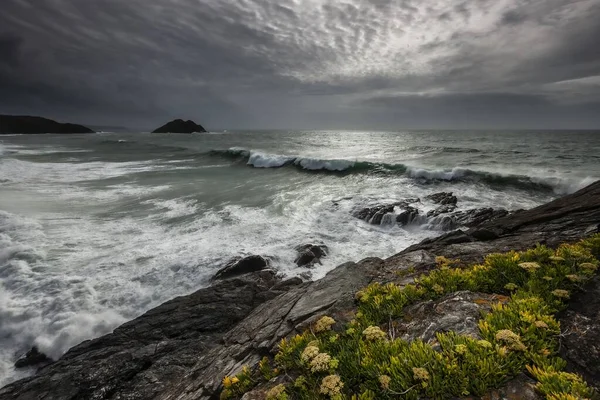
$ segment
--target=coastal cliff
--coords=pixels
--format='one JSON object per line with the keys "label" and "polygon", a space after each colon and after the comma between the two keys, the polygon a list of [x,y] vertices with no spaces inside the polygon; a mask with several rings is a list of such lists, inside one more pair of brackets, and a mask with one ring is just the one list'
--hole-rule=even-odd
{"label": "coastal cliff", "polygon": [[[281,339],[304,331],[325,315],[332,317],[339,326],[356,317],[357,304],[356,293],[374,282],[408,285],[419,275],[435,270],[441,258],[460,261],[462,267],[482,262],[487,254],[526,250],[541,244],[554,248],[563,243],[572,243],[600,232],[600,181],[573,194],[533,209],[514,213],[463,231],[454,231],[410,247],[387,259],[372,258],[340,265],[319,281],[305,282],[297,278],[283,280],[265,264],[263,269],[218,280],[212,286],[167,302],[116,329],[113,333],[79,344],[55,362],[40,368],[36,375],[13,383],[0,390],[0,399],[217,399],[223,389],[223,377],[239,374],[245,364],[254,369],[263,357],[272,357],[277,351]],[[560,355],[567,363],[567,370],[581,374],[590,386],[600,387],[600,299],[600,280],[592,278],[577,292],[572,294],[568,307],[557,315],[561,324]],[[437,332],[473,333],[482,312],[489,312],[491,303],[500,299],[496,295],[462,290],[410,305],[405,311],[406,316],[395,329],[406,340],[431,340]],[[496,389],[487,398],[541,398],[532,388],[533,381],[531,375],[519,374]],[[245,395],[245,400],[266,398],[266,390],[275,384],[260,385]]]}
{"label": "coastal cliff", "polygon": [[94,133],[94,131],[84,126],[70,123],[60,123],[50,119],[32,116],[22,116],[0,115],[0,134],[34,134],[47,133],[64,134],[87,133]]}

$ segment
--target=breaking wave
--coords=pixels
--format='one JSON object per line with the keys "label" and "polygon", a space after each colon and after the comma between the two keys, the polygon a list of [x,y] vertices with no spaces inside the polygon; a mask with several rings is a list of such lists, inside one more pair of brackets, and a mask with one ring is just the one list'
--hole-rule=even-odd
{"label": "breaking wave", "polygon": [[533,176],[475,170],[461,167],[456,167],[444,169],[430,169],[402,164],[396,164],[340,159],[323,159],[286,155],[271,154],[240,148],[232,148],[227,150],[213,150],[209,154],[215,156],[223,157],[244,163],[255,168],[273,168],[292,167],[305,172],[314,172],[333,173],[342,175],[359,174],[374,174],[395,175],[410,178],[422,184],[441,182],[457,182],[482,183],[497,187],[513,187],[530,190],[543,191],[550,191],[560,194],[572,193],[594,182],[594,178],[570,178],[558,176]]}

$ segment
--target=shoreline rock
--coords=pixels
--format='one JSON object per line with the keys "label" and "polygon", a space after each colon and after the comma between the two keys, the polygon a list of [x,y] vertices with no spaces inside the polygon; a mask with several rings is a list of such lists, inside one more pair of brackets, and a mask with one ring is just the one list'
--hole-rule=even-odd
{"label": "shoreline rock", "polygon": [[[465,264],[479,263],[488,253],[530,249],[539,243],[554,247],[563,242],[571,242],[600,231],[600,181],[573,194],[533,209],[507,215],[464,231],[455,231],[416,244],[385,260],[374,258],[342,264],[318,281],[301,283],[299,279],[282,281],[270,270],[261,270],[217,282],[212,286],[167,302],[116,329],[113,333],[75,346],[57,361],[40,369],[37,375],[13,383],[0,390],[0,400],[41,398],[66,399],[109,399],[118,398],[145,399],[149,398],[186,400],[218,398],[222,377],[238,373],[243,365],[255,366],[262,357],[273,352],[281,338],[300,332],[309,324],[326,314],[341,323],[351,320],[355,309],[355,293],[373,281],[402,283],[434,268],[437,255],[460,260]],[[571,370],[582,374],[591,386],[600,386],[597,364],[597,352],[578,348],[582,342],[594,347],[600,330],[598,293],[600,284],[596,278],[588,291],[572,296],[573,305],[560,318],[564,326],[585,324],[587,331],[573,329],[567,337],[563,355]],[[478,299],[478,294],[461,293],[457,302],[451,297],[430,305],[422,303],[414,306],[415,312],[437,306],[444,317],[439,322],[442,330],[455,320],[469,329],[456,310],[476,311],[467,302]],[[518,393],[530,384],[527,378],[519,375],[496,393]],[[492,233],[482,241],[483,232]],[[415,320],[415,333],[421,325]]]}

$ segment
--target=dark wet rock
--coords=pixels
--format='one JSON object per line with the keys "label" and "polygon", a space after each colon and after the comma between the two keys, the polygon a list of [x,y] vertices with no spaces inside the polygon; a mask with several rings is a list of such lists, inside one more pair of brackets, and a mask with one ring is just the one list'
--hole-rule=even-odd
{"label": "dark wet rock", "polygon": [[353,215],[358,218],[364,220],[370,224],[379,225],[386,214],[395,212],[394,211],[395,204],[388,204],[384,205],[378,205],[361,209],[354,213]]}
{"label": "dark wet rock", "polygon": [[510,213],[504,209],[482,208],[480,209],[475,209],[455,212],[451,216],[457,225],[461,226],[470,227],[475,227],[494,220],[505,216]]}
{"label": "dark wet rock", "polygon": [[480,339],[478,322],[481,317],[482,312],[489,312],[492,304],[508,300],[504,296],[476,293],[463,291],[450,294],[436,301],[425,301],[406,308],[403,320],[395,321],[393,325],[395,336],[409,341],[420,339],[426,342],[435,342],[437,332],[441,333],[450,331]]}
{"label": "dark wet rock", "polygon": [[47,364],[53,361],[45,355],[47,354],[41,353],[35,345],[23,356],[16,361],[14,365],[17,368],[23,368],[27,367],[38,366],[42,364]]}
{"label": "dark wet rock", "polygon": [[0,134],[16,133],[21,134],[31,134],[48,133],[65,134],[88,133],[94,133],[94,131],[84,126],[70,123],[60,123],[46,118],[31,116],[22,116],[0,115]]}
{"label": "dark wet rock", "polygon": [[[473,229],[451,232],[415,245],[385,260],[373,258],[356,263],[342,264],[318,281],[301,283],[297,280],[285,285],[268,269],[218,281],[214,286],[174,299],[119,327],[113,333],[75,346],[57,361],[40,369],[37,375],[13,383],[0,390],[0,400],[17,399],[146,399],[209,400],[218,398],[223,376],[237,373],[244,365],[255,366],[264,355],[273,354],[281,338],[298,333],[325,313],[341,323],[354,318],[356,291],[373,282],[406,282],[435,267],[435,256],[459,259],[465,264],[480,263],[488,253],[531,248],[538,243],[554,247],[562,243],[580,240],[591,227],[600,225],[600,181],[578,192],[536,208],[488,221]],[[590,297],[573,298],[574,303],[561,317],[561,351],[572,369],[581,372],[592,385],[598,386],[598,331],[600,290],[597,281],[594,288],[587,288]],[[475,308],[468,305],[467,297],[478,295],[462,292],[460,300],[454,301],[452,295],[431,304],[414,305],[412,325],[405,327],[420,335],[428,335],[429,330],[417,320],[429,311],[442,320],[435,329],[462,329],[467,333],[473,326],[467,317],[474,315]],[[521,375],[484,398],[532,398],[531,381]],[[483,241],[473,234],[484,229],[493,232],[498,237]],[[463,321],[451,318],[452,312],[465,317]]]}
{"label": "dark wet rock", "polygon": [[176,119],[160,127],[153,131],[153,133],[193,133],[198,132],[200,133],[207,132],[202,126],[197,124],[191,120],[185,121],[181,119]]}
{"label": "dark wet rock", "polygon": [[401,225],[404,226],[409,224],[415,220],[419,215],[419,210],[411,206],[406,206],[404,210],[399,213],[396,217],[396,222]]}
{"label": "dark wet rock", "polygon": [[597,389],[600,382],[600,277],[596,276],[592,281],[587,284],[583,291],[574,295],[569,304],[569,309],[560,316],[561,330],[563,334],[560,351],[563,358],[569,361],[571,370],[580,374],[589,382],[596,382]]}
{"label": "dark wet rock", "polygon": [[269,261],[261,256],[257,255],[253,255],[245,257],[237,257],[229,261],[226,266],[221,269],[213,276],[213,280],[225,279],[249,273],[263,270],[269,267]]}
{"label": "dark wet rock", "polygon": [[321,263],[321,258],[326,256],[328,253],[328,247],[324,245],[307,244],[300,246],[296,247],[297,255],[295,262],[297,266],[302,267],[309,267]]}
{"label": "dark wet rock", "polygon": [[410,205],[421,201],[419,198],[408,198],[389,204],[380,204],[369,207],[362,208],[357,210],[352,213],[353,216],[375,225],[380,225],[384,221],[384,217],[389,214],[393,214],[396,207],[403,209],[414,208]]}
{"label": "dark wet rock", "polygon": [[444,205],[456,205],[458,200],[456,196],[454,196],[452,192],[440,192],[430,195],[426,196],[426,198],[432,201],[437,204]]}
{"label": "dark wet rock", "polygon": [[427,218],[436,217],[442,214],[445,214],[453,212],[456,208],[456,204],[443,204],[445,205],[441,205],[435,209],[428,212],[427,214]]}

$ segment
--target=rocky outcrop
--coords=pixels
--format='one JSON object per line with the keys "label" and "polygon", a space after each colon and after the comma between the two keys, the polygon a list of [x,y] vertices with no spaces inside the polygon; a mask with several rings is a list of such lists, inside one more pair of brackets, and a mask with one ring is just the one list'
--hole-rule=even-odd
{"label": "rocky outcrop", "polygon": [[29,351],[20,358],[14,364],[16,368],[22,368],[35,366],[39,366],[42,364],[47,364],[53,361],[47,357],[47,355],[39,351],[37,347],[33,346]]}
{"label": "rocky outcrop", "polygon": [[426,198],[432,201],[433,203],[443,205],[456,205],[458,201],[457,197],[452,194],[454,193],[450,192],[441,192],[426,196]]}
{"label": "rocky outcrop", "polygon": [[22,116],[0,115],[0,134],[8,134],[12,133],[21,134],[38,134],[49,133],[64,134],[87,133],[94,133],[94,131],[84,126],[70,123],[60,123],[53,120],[34,116]]}
{"label": "rocky outcrop", "polygon": [[213,276],[212,280],[217,280],[229,278],[263,270],[269,267],[269,261],[263,257],[258,255],[253,255],[245,257],[236,257],[231,260]]}
{"label": "rocky outcrop", "polygon": [[311,267],[315,264],[321,264],[321,258],[326,256],[329,250],[327,246],[320,244],[321,245],[309,244],[296,247],[297,256],[294,262],[295,262],[298,267]]}
{"label": "rocky outcrop", "polygon": [[[281,338],[301,331],[325,313],[341,323],[354,317],[356,291],[373,281],[405,283],[411,281],[416,275],[434,268],[436,255],[461,260],[466,264],[480,262],[488,253],[529,248],[539,243],[554,247],[563,242],[570,242],[600,231],[600,181],[574,194],[539,207],[505,216],[464,231],[455,231],[413,246],[385,260],[375,258],[340,265],[319,281],[303,283],[298,280],[281,281],[268,269],[218,281],[214,286],[174,299],[119,327],[111,334],[76,346],[54,363],[40,369],[37,375],[11,384],[0,390],[0,399],[175,399],[182,400],[218,398],[222,376],[236,374],[243,365],[255,366],[261,357],[272,354]],[[583,374],[591,385],[599,386],[598,349],[600,283],[596,279],[581,297],[573,297],[574,304],[561,316],[561,350],[571,369]],[[490,295],[466,292],[459,292],[436,301],[416,304],[408,309],[413,321],[396,321],[399,336],[430,338],[436,331],[450,329],[474,333],[475,316],[493,300]],[[522,374],[486,398],[537,398],[530,385],[531,381]],[[478,239],[482,232],[491,233],[486,240]]]}
{"label": "rocky outcrop", "polygon": [[196,133],[194,132],[202,133],[207,132],[203,127],[190,120],[185,121],[181,119],[176,119],[158,128],[151,133]]}

